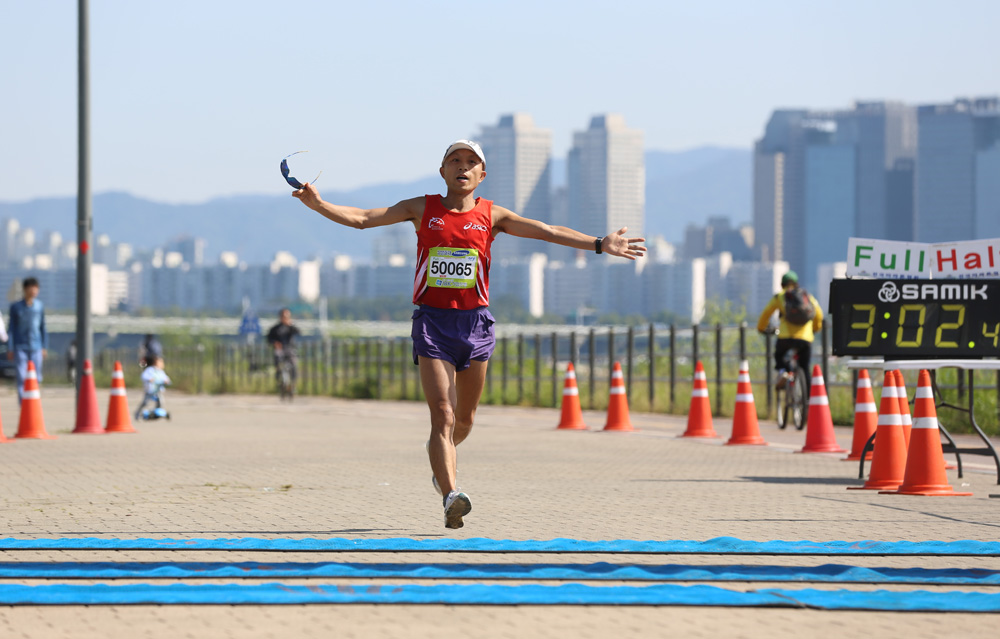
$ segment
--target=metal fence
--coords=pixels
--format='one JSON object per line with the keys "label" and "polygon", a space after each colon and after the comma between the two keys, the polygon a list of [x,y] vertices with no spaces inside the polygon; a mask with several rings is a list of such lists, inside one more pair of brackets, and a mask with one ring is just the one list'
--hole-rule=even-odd
{"label": "metal fence", "polygon": [[[599,327],[547,332],[501,333],[488,372],[482,402],[488,404],[559,407],[567,365],[571,362],[576,370],[581,405],[586,409],[601,410],[607,407],[613,365],[620,362],[632,411],[683,414],[688,410],[695,362],[701,361],[707,374],[714,415],[731,416],[740,361],[747,359],[756,394],[758,417],[765,418],[775,415],[773,355],[773,336],[761,336],[747,326],[679,327],[652,324],[640,327]],[[298,394],[397,400],[423,400],[417,368],[413,363],[409,337],[332,337],[303,339],[298,345]],[[199,393],[274,393],[276,388],[272,355],[265,343],[251,345],[218,338],[195,338],[190,345],[166,347],[166,368],[178,389]],[[830,355],[827,325],[813,349],[813,363],[821,365],[835,422],[850,424],[853,418],[856,372],[847,368],[846,362]],[[95,382],[107,384],[115,359],[124,363],[128,386],[140,382],[135,349],[104,349],[95,356]],[[982,397],[981,424],[996,431],[1000,375],[982,371],[976,378],[977,387],[994,391],[977,393],[977,407]],[[940,387],[961,399],[965,392],[962,377],[939,375]],[[906,381],[912,390],[916,375]]]}

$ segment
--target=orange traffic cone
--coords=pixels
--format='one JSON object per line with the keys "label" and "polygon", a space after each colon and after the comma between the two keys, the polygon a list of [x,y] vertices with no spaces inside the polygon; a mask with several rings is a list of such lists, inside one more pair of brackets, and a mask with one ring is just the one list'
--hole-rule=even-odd
{"label": "orange traffic cone", "polygon": [[[871,385],[871,381],[867,370],[861,369],[858,377],[854,419],[852,449],[849,455],[843,461],[858,461],[867,442],[876,429],[878,416]],[[871,451],[867,453],[866,460],[871,460]]]}
{"label": "orange traffic cone", "polygon": [[847,489],[884,490],[896,490],[903,480],[906,460],[906,450],[902,428],[902,418],[900,414],[895,382],[894,371],[885,371],[877,426],[875,443],[868,481],[862,487],[852,486]]}
{"label": "orange traffic cone", "polygon": [[29,361],[27,367],[27,372],[24,385],[18,431],[15,437],[20,438],[49,439],[56,439],[46,433],[40,398],[40,391],[37,379],[37,373],[33,362]]}
{"label": "orange traffic cone", "polygon": [[749,364],[747,360],[743,360],[740,366],[734,412],[732,434],[726,445],[768,445],[760,434],[757,416],[749,373]]}
{"label": "orange traffic cone", "polygon": [[839,446],[835,437],[829,405],[829,400],[819,364],[814,366],[812,373],[807,424],[806,442],[800,453],[833,453],[848,452]]}
{"label": "orange traffic cone", "polygon": [[905,386],[905,381],[901,370],[894,370],[896,383],[896,393],[899,405],[905,444],[908,450],[911,434],[912,422],[907,392]]}
{"label": "orange traffic cone", "polygon": [[[900,406],[900,410],[903,421],[903,429],[905,441],[908,451],[911,438],[912,421],[909,409],[909,403],[907,399],[902,372],[897,369],[897,393],[901,395]],[[944,466],[945,470],[950,470],[958,468],[954,463],[944,461]],[[931,385],[931,391],[933,395],[933,386]]]}
{"label": "orange traffic cone", "polygon": [[83,364],[83,375],[80,380],[76,418],[76,426],[72,432],[79,434],[103,434],[105,430],[101,427],[97,401],[96,390],[94,382],[91,362],[88,358]]}
{"label": "orange traffic cone", "polygon": [[708,391],[707,378],[702,364],[699,360],[696,364],[693,382],[693,386],[686,431],[680,437],[714,438],[718,436],[713,427],[711,409]]}
{"label": "orange traffic cone", "polygon": [[914,415],[910,446],[907,453],[903,482],[896,491],[881,491],[885,494],[924,495],[935,496],[971,496],[973,493],[956,493],[947,481],[938,423],[929,373],[927,370],[920,370],[914,404]]}
{"label": "orange traffic cone", "polygon": [[619,363],[615,362],[612,374],[608,409],[607,420],[604,431],[634,431],[629,415],[628,403],[622,370]]}
{"label": "orange traffic cone", "polygon": [[581,408],[579,398],[579,390],[576,381],[575,369],[572,363],[568,363],[564,385],[561,413],[561,419],[557,429],[572,430],[587,430],[587,427],[583,421]]}
{"label": "orange traffic cone", "polygon": [[112,377],[106,432],[111,433],[133,433],[138,432],[134,429],[128,406],[122,366],[120,361],[116,361]]}

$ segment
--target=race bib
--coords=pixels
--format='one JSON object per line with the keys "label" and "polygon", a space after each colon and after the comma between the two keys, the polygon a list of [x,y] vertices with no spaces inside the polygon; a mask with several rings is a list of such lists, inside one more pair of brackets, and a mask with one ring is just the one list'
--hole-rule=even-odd
{"label": "race bib", "polygon": [[469,289],[476,287],[476,274],[478,266],[478,249],[460,249],[441,247],[429,248],[429,260],[427,274],[427,286],[437,288]]}

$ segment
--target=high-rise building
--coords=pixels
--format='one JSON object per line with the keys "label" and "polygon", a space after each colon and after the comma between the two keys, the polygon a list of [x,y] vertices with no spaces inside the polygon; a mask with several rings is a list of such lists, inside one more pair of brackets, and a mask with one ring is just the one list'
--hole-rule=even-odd
{"label": "high-rise building", "polygon": [[[480,196],[490,200],[523,216],[548,223],[552,221],[550,196],[551,186],[551,160],[552,131],[536,127],[530,115],[522,113],[502,115],[496,126],[483,126],[478,140],[486,157],[487,176],[477,192]],[[529,255],[534,252],[545,252],[545,246],[522,240],[508,243],[501,248],[502,257],[512,257],[518,255]]]}
{"label": "high-rise building", "polygon": [[916,108],[897,102],[874,101],[870,102],[856,102],[852,110],[839,112],[836,118],[838,126],[836,144],[853,146],[856,154],[856,208],[854,225],[858,235],[862,237],[910,240],[912,237],[903,237],[890,223],[890,219],[912,216],[912,209],[894,209],[893,204],[900,206],[900,202],[890,202],[889,192],[892,172],[905,170],[906,161],[915,158],[917,139]]}
{"label": "high-rise building", "polygon": [[794,225],[796,231],[800,228],[804,197],[802,190],[804,165],[802,136],[803,132],[802,123],[809,114],[803,110],[776,110],[766,124],[764,136],[754,144],[754,191],[753,214],[757,258],[764,261],[783,260],[788,259],[789,251],[796,254],[795,243],[801,244],[802,238],[797,234],[789,234],[789,226]]}
{"label": "high-rise building", "polygon": [[754,225],[757,257],[765,261],[786,260],[809,283],[815,283],[817,264],[843,259],[847,238],[853,235],[878,239],[911,240],[912,199],[907,188],[913,184],[913,161],[917,141],[916,109],[897,102],[857,102],[847,111],[778,110],[773,113],[762,137],[755,145],[754,172]]}
{"label": "high-rise building", "polygon": [[[807,137],[813,142],[806,146],[805,158],[803,247],[804,251],[798,268],[801,281],[807,288],[815,288],[818,264],[845,259],[849,237],[859,234],[864,237],[871,237],[858,229],[856,214],[859,205],[858,186],[859,177],[858,160],[860,154],[857,145],[836,141],[836,123],[830,122],[830,130],[812,129]],[[879,231],[875,236],[885,237],[884,231]],[[883,177],[885,171],[878,171]]]}
{"label": "high-rise building", "polygon": [[587,130],[574,133],[573,144],[567,159],[570,225],[586,234],[603,235],[627,226],[631,235],[638,236],[644,234],[645,180],[645,167],[642,131],[627,129],[623,116],[616,114],[606,114],[593,117]]}
{"label": "high-rise building", "polygon": [[976,159],[976,213],[975,232],[977,238],[1000,238],[1000,135],[998,140],[989,148],[977,152]]}
{"label": "high-rise building", "polygon": [[1000,207],[994,185],[1000,177],[998,170],[1000,150],[1000,98],[959,99],[950,104],[926,105],[918,108],[919,135],[915,181],[915,240],[929,242],[967,240],[991,236],[986,234],[997,230],[997,212]]}

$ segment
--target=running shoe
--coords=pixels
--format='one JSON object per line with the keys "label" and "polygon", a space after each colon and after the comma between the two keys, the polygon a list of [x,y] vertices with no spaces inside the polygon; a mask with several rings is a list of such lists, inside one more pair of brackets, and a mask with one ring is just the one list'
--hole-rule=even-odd
{"label": "running shoe", "polygon": [[451,529],[457,529],[464,526],[463,516],[467,515],[472,509],[470,498],[463,492],[455,491],[449,492],[449,494],[444,503],[445,527]]}

